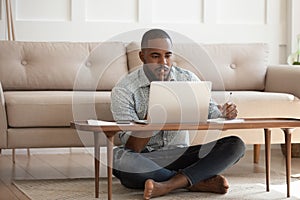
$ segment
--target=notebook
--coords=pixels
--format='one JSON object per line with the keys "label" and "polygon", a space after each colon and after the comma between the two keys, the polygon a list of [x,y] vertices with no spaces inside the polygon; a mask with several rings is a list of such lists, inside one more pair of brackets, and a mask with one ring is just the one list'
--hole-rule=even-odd
{"label": "notebook", "polygon": [[198,82],[178,81],[155,81],[151,82],[150,89],[147,120],[147,123],[192,123],[207,122],[208,116],[209,103],[211,98],[211,82],[207,81]]}

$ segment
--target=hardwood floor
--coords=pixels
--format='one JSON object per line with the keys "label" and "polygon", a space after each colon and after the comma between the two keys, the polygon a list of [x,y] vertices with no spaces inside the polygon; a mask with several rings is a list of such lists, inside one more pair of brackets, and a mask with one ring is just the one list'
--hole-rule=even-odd
{"label": "hardwood floor", "polygon": [[[16,154],[16,163],[12,164],[12,158],[9,150],[2,150],[2,154],[0,156],[0,200],[27,200],[28,198],[17,189],[12,183],[13,180],[20,179],[55,179],[72,178],[93,177],[94,175],[93,158],[91,154],[86,151],[79,152],[61,153],[56,152],[51,154],[40,153],[37,151],[32,153],[30,157],[27,156],[26,151]],[[262,149],[259,164],[253,164],[252,150],[247,150],[246,154],[234,168],[234,173],[238,173],[243,171],[243,166],[253,165],[253,172],[264,171],[264,152]],[[279,171],[285,172],[285,160],[279,149],[272,149],[271,169]],[[292,174],[300,174],[300,158],[292,158]],[[106,168],[101,166],[101,176],[106,176]],[[106,157],[104,154],[101,158],[101,163],[106,163]]]}

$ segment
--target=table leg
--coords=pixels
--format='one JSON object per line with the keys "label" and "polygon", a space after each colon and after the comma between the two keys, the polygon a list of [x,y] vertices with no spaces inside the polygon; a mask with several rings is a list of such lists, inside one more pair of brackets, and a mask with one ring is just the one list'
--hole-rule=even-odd
{"label": "table leg", "polygon": [[108,182],[108,200],[111,200],[112,198],[112,177],[113,161],[113,148],[114,140],[114,136],[107,136],[107,166]]}
{"label": "table leg", "polygon": [[290,197],[290,184],[291,168],[291,140],[292,130],[294,129],[288,128],[284,129],[283,129],[285,136],[286,153],[286,174],[287,190],[287,197]]}
{"label": "table leg", "polygon": [[260,149],[261,145],[259,144],[254,144],[253,147],[254,148],[253,153],[253,161],[256,165],[257,164],[259,163],[260,153]]}
{"label": "table leg", "polygon": [[270,168],[271,152],[271,129],[264,129],[265,137],[265,157],[266,173],[266,191],[269,192],[270,190]]}
{"label": "table leg", "polygon": [[99,168],[100,152],[99,138],[99,134],[98,132],[94,132],[94,159],[95,175],[95,198],[99,198],[99,173],[100,175]]}

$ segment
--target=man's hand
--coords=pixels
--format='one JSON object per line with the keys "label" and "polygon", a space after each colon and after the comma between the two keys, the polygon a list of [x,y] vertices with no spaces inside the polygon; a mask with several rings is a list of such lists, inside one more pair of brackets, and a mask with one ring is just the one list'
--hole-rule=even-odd
{"label": "man's hand", "polygon": [[133,132],[126,142],[125,147],[130,149],[134,151],[135,152],[141,152],[145,147],[149,141],[153,133],[153,131],[147,131],[143,132]]}
{"label": "man's hand", "polygon": [[233,119],[237,117],[238,110],[237,112],[236,106],[235,104],[231,102],[228,102],[223,105],[218,105],[218,107],[222,114],[222,116],[228,119]]}

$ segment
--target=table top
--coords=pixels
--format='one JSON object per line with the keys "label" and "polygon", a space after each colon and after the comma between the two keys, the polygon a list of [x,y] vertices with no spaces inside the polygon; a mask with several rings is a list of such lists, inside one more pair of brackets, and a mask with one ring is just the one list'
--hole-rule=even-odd
{"label": "table top", "polygon": [[70,123],[71,127],[80,130],[84,131],[101,132],[107,132],[130,131],[143,131],[166,130],[217,130],[238,129],[242,129],[275,128],[293,128],[300,127],[300,119],[286,118],[256,118],[254,119],[246,119],[228,120],[212,121],[205,123],[183,123],[151,124],[140,124],[132,122],[129,124],[118,124],[115,122],[107,122],[94,120],[94,122],[99,122],[97,123],[90,124],[86,121],[76,121]]}

